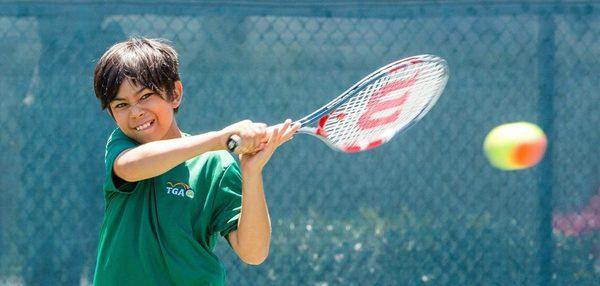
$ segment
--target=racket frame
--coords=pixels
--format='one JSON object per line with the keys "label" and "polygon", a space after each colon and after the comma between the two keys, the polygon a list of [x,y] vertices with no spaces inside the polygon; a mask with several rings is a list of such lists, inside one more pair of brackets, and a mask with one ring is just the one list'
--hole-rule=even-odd
{"label": "racket frame", "polygon": [[[444,75],[446,76],[446,80],[438,90],[443,90],[447,82],[448,68],[445,60],[437,56],[426,54],[401,59],[391,63],[373,72],[356,83],[347,90],[324,106],[310,114],[296,121],[302,126],[296,133],[300,133],[312,135],[320,139],[331,148],[338,151],[344,151],[333,144],[326,138],[318,134],[316,127],[308,127],[307,125],[314,123],[338,108],[358,93],[365,86],[367,86],[384,76],[390,71],[403,68],[411,64],[417,64],[432,59],[436,59],[444,70]],[[411,127],[423,117],[435,104],[443,92],[439,92],[436,96],[432,97],[415,118],[411,120],[408,124],[397,130],[388,137],[384,142],[386,142],[398,133],[406,130]]]}

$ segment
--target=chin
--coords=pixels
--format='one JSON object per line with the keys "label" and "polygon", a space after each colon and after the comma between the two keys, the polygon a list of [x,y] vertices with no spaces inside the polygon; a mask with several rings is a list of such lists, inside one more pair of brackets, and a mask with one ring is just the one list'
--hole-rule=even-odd
{"label": "chin", "polygon": [[154,134],[139,134],[138,132],[134,131],[133,132],[129,132],[125,133],[128,137],[132,139],[141,144],[147,143],[160,140],[160,136],[158,136]]}

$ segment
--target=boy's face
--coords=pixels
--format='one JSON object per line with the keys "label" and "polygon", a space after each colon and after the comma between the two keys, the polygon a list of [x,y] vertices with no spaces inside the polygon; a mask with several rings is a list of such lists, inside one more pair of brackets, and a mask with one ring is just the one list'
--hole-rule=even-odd
{"label": "boy's face", "polygon": [[110,109],[117,124],[122,131],[128,136],[141,144],[159,140],[182,137],[176,123],[173,109],[180,105],[182,97],[182,87],[180,82],[176,82],[174,91],[173,100],[169,102],[166,95],[157,93],[148,88],[134,84],[129,81],[124,81],[119,88],[117,95],[114,100],[110,102]]}

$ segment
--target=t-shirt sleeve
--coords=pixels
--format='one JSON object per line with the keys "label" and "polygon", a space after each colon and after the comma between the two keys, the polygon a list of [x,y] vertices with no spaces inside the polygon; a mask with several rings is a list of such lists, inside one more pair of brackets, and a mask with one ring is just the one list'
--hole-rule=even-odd
{"label": "t-shirt sleeve", "polygon": [[139,144],[128,137],[117,128],[110,136],[106,145],[105,156],[105,180],[103,186],[103,190],[106,192],[117,192],[128,193],[134,190],[136,184],[134,183],[123,181],[116,182],[115,179],[119,180],[113,172],[113,164],[117,157],[125,150],[135,147]]}
{"label": "t-shirt sleeve", "polygon": [[242,186],[242,181],[240,169],[238,163],[232,159],[231,163],[226,167],[216,189],[216,193],[214,198],[212,228],[213,233],[217,233],[226,238],[229,233],[237,229],[237,225],[241,210]]}

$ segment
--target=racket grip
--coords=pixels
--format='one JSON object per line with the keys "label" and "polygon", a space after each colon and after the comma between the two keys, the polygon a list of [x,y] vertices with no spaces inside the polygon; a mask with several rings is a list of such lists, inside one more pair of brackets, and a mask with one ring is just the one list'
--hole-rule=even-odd
{"label": "racket grip", "polygon": [[235,134],[233,135],[231,135],[227,141],[227,148],[230,152],[235,153],[236,149],[241,145],[241,137]]}

